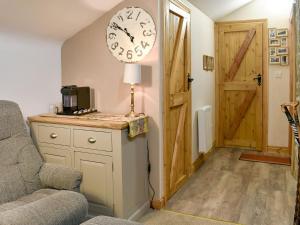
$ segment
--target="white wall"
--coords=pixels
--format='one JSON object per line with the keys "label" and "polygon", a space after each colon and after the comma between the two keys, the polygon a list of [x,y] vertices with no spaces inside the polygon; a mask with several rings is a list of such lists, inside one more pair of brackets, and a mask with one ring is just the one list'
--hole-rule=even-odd
{"label": "white wall", "polygon": [[[268,145],[271,146],[275,146],[288,147],[288,124],[280,109],[281,104],[289,101],[289,94],[290,90],[289,85],[289,78],[290,74],[289,67],[277,66],[269,66],[269,110]],[[268,27],[283,28],[289,28],[289,21],[292,5],[292,0],[255,0],[255,1],[245,6],[220,20],[221,21],[247,20],[254,19],[268,19]]]}
{"label": "white wall", "polygon": [[49,110],[49,104],[57,103],[61,101],[60,93],[61,79],[61,43],[49,41],[31,37],[23,37],[20,35],[4,33],[0,33],[0,100],[9,100],[17,102],[20,106],[25,118],[28,116],[48,112]]}
{"label": "white wall", "polygon": [[193,5],[186,1],[186,3],[191,10],[191,61],[191,67],[192,78],[194,78],[194,82],[192,84],[192,160],[194,161],[198,158],[199,154],[198,147],[198,125],[197,110],[202,107],[206,105],[211,105],[213,108],[213,130],[215,126],[214,114],[215,112],[215,72],[209,72],[203,70],[203,55],[208,55],[214,57],[215,53],[214,42],[214,21],[207,16],[203,13],[197,8]]}

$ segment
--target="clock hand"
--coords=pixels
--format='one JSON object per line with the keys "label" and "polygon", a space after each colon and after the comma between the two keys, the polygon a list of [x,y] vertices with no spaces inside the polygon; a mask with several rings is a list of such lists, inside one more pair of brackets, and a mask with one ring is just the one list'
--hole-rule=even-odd
{"label": "clock hand", "polygon": [[122,31],[129,37],[132,43],[134,43],[134,37],[128,32],[127,28],[124,28],[124,29],[120,27],[117,23],[113,22],[112,27],[112,28],[121,30]]}
{"label": "clock hand", "polygon": [[124,32],[125,32],[117,23],[113,22],[112,27],[114,29],[118,29]]}
{"label": "clock hand", "polygon": [[128,32],[127,28],[124,28],[124,30],[127,35],[130,39],[133,44],[134,42],[134,36],[133,36]]}

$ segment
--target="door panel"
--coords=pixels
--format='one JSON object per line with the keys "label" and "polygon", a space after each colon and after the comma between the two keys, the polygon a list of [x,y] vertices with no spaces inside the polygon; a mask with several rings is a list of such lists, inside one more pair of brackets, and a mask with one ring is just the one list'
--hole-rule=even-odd
{"label": "door panel", "polygon": [[261,87],[255,79],[259,74],[263,76],[263,23],[254,22],[252,23],[229,23],[218,25],[219,65],[219,111],[219,146],[234,146],[252,148],[258,150],[262,150],[262,101],[263,81]]}
{"label": "door panel", "polygon": [[41,146],[39,149],[45,162],[50,163],[57,164],[72,168],[73,165],[72,152],[71,150],[59,149],[51,147],[49,147]]}
{"label": "door panel", "polygon": [[110,215],[113,211],[113,180],[112,161],[112,157],[108,156],[92,154],[85,153],[79,152],[75,152],[75,168],[82,173],[83,179],[81,183],[80,190],[87,198],[91,202],[99,205],[103,207],[103,212],[109,212]]}
{"label": "door panel", "polygon": [[167,9],[167,14],[165,34],[165,49],[166,53],[165,64],[166,69],[165,74],[165,103],[164,101],[165,116],[165,186],[167,200],[179,189],[189,176],[190,170],[191,158],[190,147],[191,143],[190,126],[191,114],[190,116],[191,93],[189,89],[188,78],[190,71],[190,15],[188,10],[182,5],[174,1],[168,2]]}

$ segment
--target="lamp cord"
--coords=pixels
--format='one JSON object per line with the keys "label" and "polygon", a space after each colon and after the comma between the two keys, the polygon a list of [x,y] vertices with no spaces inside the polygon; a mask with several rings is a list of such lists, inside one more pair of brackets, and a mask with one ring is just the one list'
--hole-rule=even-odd
{"label": "lamp cord", "polygon": [[148,170],[148,180],[149,186],[153,194],[152,193],[151,204],[151,208],[153,208],[152,205],[152,203],[154,199],[156,193],[154,188],[152,184],[150,179],[151,169],[150,155],[149,144],[147,139],[147,154]]}

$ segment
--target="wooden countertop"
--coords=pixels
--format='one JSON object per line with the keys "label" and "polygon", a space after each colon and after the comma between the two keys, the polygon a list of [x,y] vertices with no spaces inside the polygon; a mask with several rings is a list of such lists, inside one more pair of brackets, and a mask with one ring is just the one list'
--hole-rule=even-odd
{"label": "wooden countertop", "polygon": [[92,127],[97,128],[104,128],[109,129],[120,130],[128,128],[130,120],[134,120],[135,118],[131,119],[127,117],[120,115],[113,115],[97,113],[92,113],[94,114],[90,114],[82,116],[60,116],[53,114],[45,114],[36,116],[28,117],[28,120],[30,123],[35,122],[45,123],[58,124],[78,126]]}

